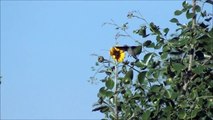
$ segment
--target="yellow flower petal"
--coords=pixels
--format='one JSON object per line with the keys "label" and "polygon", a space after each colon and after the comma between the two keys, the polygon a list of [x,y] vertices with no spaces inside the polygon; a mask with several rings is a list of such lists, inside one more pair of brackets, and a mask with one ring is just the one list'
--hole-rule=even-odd
{"label": "yellow flower petal", "polygon": [[125,55],[124,51],[115,47],[112,47],[110,50],[110,55],[112,58],[118,62],[123,62],[123,61],[125,57]]}

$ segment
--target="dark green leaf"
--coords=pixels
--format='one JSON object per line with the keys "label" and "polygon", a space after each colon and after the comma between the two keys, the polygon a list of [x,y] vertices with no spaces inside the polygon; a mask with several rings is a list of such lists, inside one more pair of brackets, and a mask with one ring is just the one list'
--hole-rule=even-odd
{"label": "dark green leaf", "polygon": [[182,14],[182,11],[178,10],[177,10],[173,13],[177,16]]}
{"label": "dark green leaf", "polygon": [[144,61],[146,65],[147,65],[150,60],[153,56],[153,53],[149,53],[144,56]]}
{"label": "dark green leaf", "polygon": [[114,93],[111,91],[106,91],[106,96],[110,98],[112,97]]}
{"label": "dark green leaf", "polygon": [[169,52],[170,50],[170,46],[169,48],[168,44],[165,44],[163,47],[163,52]]}
{"label": "dark green leaf", "polygon": [[99,92],[100,96],[105,97],[106,97],[106,92],[105,87],[101,87],[103,88],[100,88]]}
{"label": "dark green leaf", "polygon": [[135,55],[139,55],[142,51],[142,46],[140,46],[142,45],[138,46],[134,49],[133,50]]}
{"label": "dark green leaf", "polygon": [[203,12],[201,12],[201,16],[203,17],[207,16],[207,14],[206,10]]}
{"label": "dark green leaf", "polygon": [[192,110],[191,117],[192,118],[196,117],[198,112],[200,111],[199,108],[194,108],[196,109]]}
{"label": "dark green leaf", "polygon": [[159,72],[161,71],[157,70],[153,72],[153,77],[157,79],[159,76]]}
{"label": "dark green leaf", "polygon": [[136,94],[134,96],[133,95],[131,99],[138,100],[142,97],[140,96],[142,95]]}
{"label": "dark green leaf", "polygon": [[151,82],[156,82],[156,79],[152,78],[148,78],[148,81]]}
{"label": "dark green leaf", "polygon": [[146,67],[145,63],[142,61],[137,61],[134,65],[140,68],[142,68]]}
{"label": "dark green leaf", "polygon": [[197,90],[192,90],[192,91],[189,96],[191,99],[195,99],[198,95]]}
{"label": "dark green leaf", "polygon": [[194,14],[189,12],[189,9],[186,13],[187,20],[188,19],[189,19],[193,18]]}
{"label": "dark green leaf", "polygon": [[144,72],[140,72],[138,75],[138,80],[141,85],[144,81],[146,76],[147,71],[142,71]]}
{"label": "dark green leaf", "polygon": [[162,47],[163,43],[162,42],[158,42],[154,48],[156,49],[160,49]]}
{"label": "dark green leaf", "polygon": [[178,41],[178,46],[176,47],[184,46],[182,45],[187,45],[189,41],[190,40],[186,39],[182,38],[184,39],[180,39],[180,41]]}
{"label": "dark green leaf", "polygon": [[173,18],[169,21],[173,23],[178,23],[179,22],[178,19],[174,18]]}
{"label": "dark green leaf", "polygon": [[164,95],[168,98],[172,98],[170,97],[172,96],[169,90],[166,90]]}
{"label": "dark green leaf", "polygon": [[152,21],[150,24],[150,29],[153,33],[160,34],[161,34],[159,30],[159,26],[156,26]]}
{"label": "dark green leaf", "polygon": [[178,117],[181,119],[185,119],[186,117],[186,112],[184,110],[180,110],[178,114]]}
{"label": "dark green leaf", "polygon": [[185,67],[183,64],[179,63],[172,63],[173,69],[177,70],[175,71],[180,71],[184,69]]}
{"label": "dark green leaf", "polygon": [[163,52],[161,55],[161,59],[166,59],[168,55],[168,52]]}
{"label": "dark green leaf", "polygon": [[195,11],[198,12],[202,11],[201,10],[200,6],[196,5],[195,7]]}
{"label": "dark green leaf", "polygon": [[147,47],[153,42],[150,40],[148,40],[144,42],[143,45],[143,46]]}
{"label": "dark green leaf", "polygon": [[148,36],[146,33],[146,26],[142,26],[141,29],[138,30],[138,34],[142,36],[143,38]]}
{"label": "dark green leaf", "polygon": [[164,33],[165,37],[168,33],[169,31],[169,28],[166,28],[163,30],[165,34]]}
{"label": "dark green leaf", "polygon": [[124,82],[126,83],[130,82],[133,78],[133,70],[131,68],[126,74],[124,78]]}
{"label": "dark green leaf", "polygon": [[150,110],[146,110],[146,112],[145,110],[142,116],[142,120],[148,120],[150,118],[151,112]]}
{"label": "dark green leaf", "polygon": [[189,5],[188,4],[186,0],[182,3],[182,7],[185,8]]}
{"label": "dark green leaf", "polygon": [[159,85],[154,85],[151,87],[151,91],[154,92],[159,92],[161,88],[161,86]]}
{"label": "dark green leaf", "polygon": [[108,80],[106,82],[106,87],[109,89],[113,89],[114,85],[114,81],[110,78],[108,78]]}
{"label": "dark green leaf", "polygon": [[93,109],[92,111],[99,111],[100,109],[100,111],[105,109],[105,110],[109,108],[106,106],[100,106],[98,107]]}
{"label": "dark green leaf", "polygon": [[204,72],[202,71],[206,68],[204,66],[200,65],[196,67],[195,67],[192,71],[197,74],[200,74]]}

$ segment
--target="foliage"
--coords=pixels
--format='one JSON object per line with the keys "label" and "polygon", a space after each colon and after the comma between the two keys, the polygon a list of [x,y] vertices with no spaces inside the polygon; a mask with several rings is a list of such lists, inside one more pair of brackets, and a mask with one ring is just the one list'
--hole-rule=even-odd
{"label": "foliage", "polygon": [[[98,95],[99,100],[94,106],[93,111],[99,111],[106,115],[104,119],[115,119],[136,120],[140,119],[144,120],[155,119],[207,119],[205,120],[213,119],[213,28],[210,26],[212,18],[195,0],[191,5],[185,1],[182,4],[182,9],[174,11],[174,15],[178,17],[171,18],[170,22],[176,24],[176,33],[169,36],[169,28],[161,28],[153,23],[154,22],[149,23],[137,12],[131,12],[126,16],[131,19],[135,18],[143,20],[146,24],[138,29],[132,32],[142,37],[143,43],[138,40],[136,42],[138,47],[134,47],[133,51],[137,51],[137,56],[142,54],[143,58],[135,59],[126,58],[126,60],[121,63],[112,60],[108,60],[103,57],[99,57],[99,64],[103,66],[97,71],[106,75],[101,81],[105,84],[100,89]],[[127,32],[127,23],[121,26],[111,23],[119,30],[124,32],[126,36],[132,38]],[[189,22],[183,25],[178,19],[179,15],[185,15]],[[130,55],[131,55],[128,50],[125,51]],[[156,38],[150,41],[149,38]],[[145,41],[144,39],[149,39]]]}

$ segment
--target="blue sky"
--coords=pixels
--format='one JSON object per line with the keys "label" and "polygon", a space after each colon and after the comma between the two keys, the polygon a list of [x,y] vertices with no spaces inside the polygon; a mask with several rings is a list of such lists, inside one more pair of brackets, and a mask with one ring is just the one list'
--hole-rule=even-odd
{"label": "blue sky", "polygon": [[[102,84],[93,85],[87,81],[93,74],[90,68],[96,63],[96,58],[89,54],[96,53],[108,57],[108,49],[116,43],[114,39],[116,32],[113,26],[102,26],[103,22],[108,22],[112,19],[118,24],[122,24],[126,22],[130,23],[130,29],[136,29],[144,22],[137,20],[129,20],[126,16],[129,11],[137,10],[141,12],[144,17],[149,21],[153,21],[157,24],[163,27],[174,27],[169,21],[173,17],[173,11],[181,7],[181,1],[129,1],[65,1],[61,2],[57,1],[1,1],[1,77],[3,75],[1,87],[1,118],[4,119],[99,119],[104,116],[97,112],[91,112],[93,103],[97,101],[97,92]],[[124,40],[120,43],[128,43],[132,40]],[[134,44],[134,42],[129,43]]]}

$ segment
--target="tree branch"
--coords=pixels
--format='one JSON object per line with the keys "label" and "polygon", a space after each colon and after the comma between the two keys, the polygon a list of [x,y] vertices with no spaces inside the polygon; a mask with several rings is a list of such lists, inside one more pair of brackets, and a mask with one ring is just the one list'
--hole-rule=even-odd
{"label": "tree branch", "polygon": [[196,23],[196,14],[195,10],[196,4],[196,0],[192,0],[192,6],[193,6],[192,10],[193,14],[192,23],[192,35],[191,44],[191,48],[189,58],[189,62],[188,71],[191,71],[192,64],[194,55],[194,44],[192,42],[194,38],[194,31]]}

